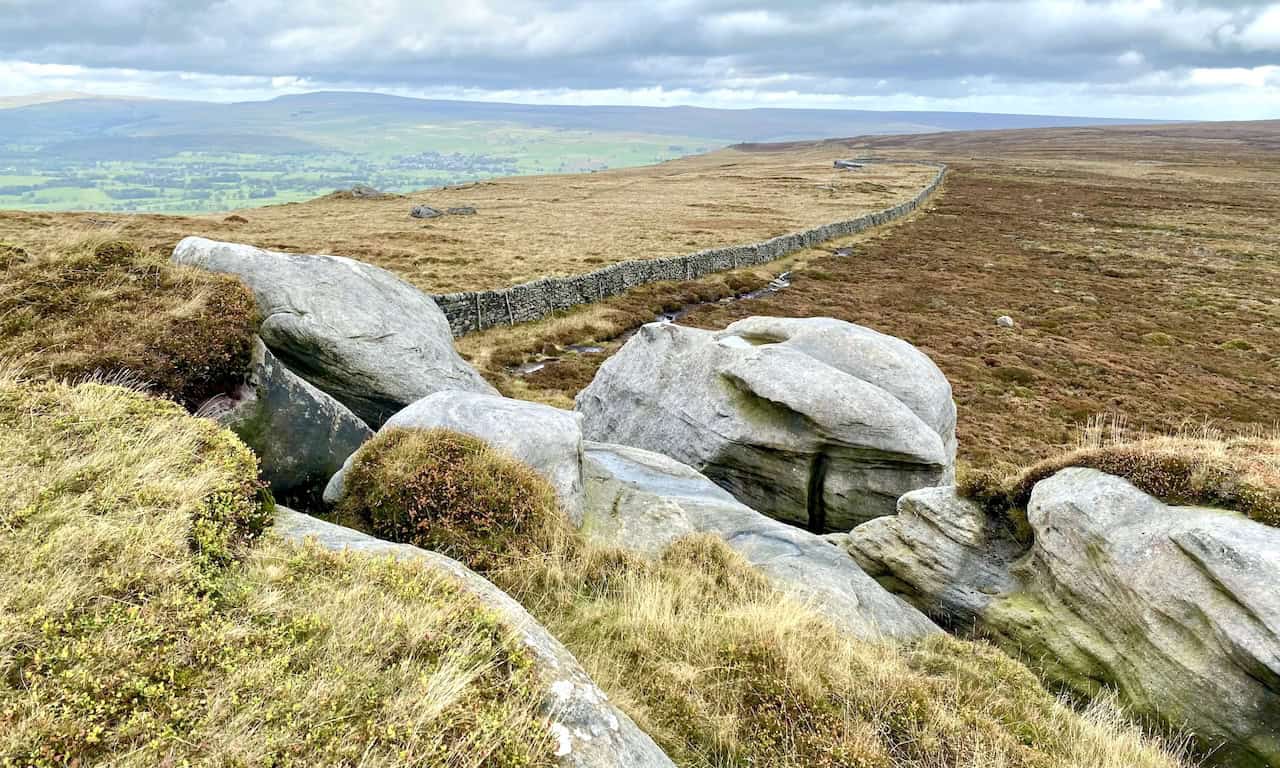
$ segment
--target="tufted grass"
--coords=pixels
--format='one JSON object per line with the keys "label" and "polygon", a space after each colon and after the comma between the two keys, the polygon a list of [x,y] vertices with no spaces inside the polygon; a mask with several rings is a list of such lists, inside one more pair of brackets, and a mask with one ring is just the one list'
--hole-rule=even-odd
{"label": "tufted grass", "polygon": [[[928,768],[990,766],[1130,768],[1185,766],[1179,747],[1155,740],[1124,719],[1114,704],[1103,699],[1081,714],[1047,692],[1027,668],[990,645],[940,636],[913,645],[859,641],[841,633],[817,614],[783,597],[720,539],[702,534],[679,540],[657,561],[586,542],[553,514],[548,493],[536,496],[547,508],[543,524],[526,527],[522,540],[498,540],[514,549],[486,554],[470,563],[523,603],[554,634],[565,643],[604,690],[683,767],[806,767]],[[366,476],[394,485],[398,459],[371,450],[359,455],[354,464],[383,462],[384,467],[365,467]],[[490,465],[510,472],[513,494],[524,494],[528,471],[509,461]],[[410,544],[436,541],[429,524],[408,534]],[[422,443],[458,439],[436,430],[408,438]],[[415,475],[449,473],[450,465],[412,468]],[[451,482],[466,486],[474,476],[457,471]],[[414,453],[421,461],[432,453],[420,447]]]}
{"label": "tufted grass", "polygon": [[255,458],[230,433],[187,415],[175,404],[103,384],[24,383],[0,374],[0,592],[0,766],[296,765],[427,766],[445,768],[550,766],[553,743],[539,714],[541,680],[508,629],[456,588],[452,581],[413,563],[328,553],[261,535],[271,510],[260,498]]}
{"label": "tufted grass", "polygon": [[961,494],[976,499],[993,512],[1006,514],[1025,528],[1025,510],[1035,484],[1068,467],[1089,467],[1126,479],[1145,492],[1170,504],[1218,507],[1235,510],[1260,523],[1280,527],[1280,437],[1264,435],[1225,437],[1208,430],[1172,435],[1129,435],[1122,423],[1094,422],[1082,432],[1078,447],[1012,472],[962,472],[957,488]]}
{"label": "tufted grass", "polygon": [[337,513],[344,523],[367,530],[381,539],[409,542],[468,562],[474,566],[490,564],[487,558],[496,553],[517,552],[540,530],[559,521],[553,489],[531,469],[477,438],[441,429],[421,430],[399,428],[384,430],[360,448],[360,460],[354,462],[343,478],[345,495]]}
{"label": "tufted grass", "polygon": [[0,245],[0,357],[27,358],[29,372],[55,378],[76,378],[104,374],[121,374],[193,409],[210,396],[226,391],[245,378],[258,321],[254,299],[247,289],[235,278],[171,265],[166,256],[147,251],[119,238],[113,229],[74,231],[34,246]]}

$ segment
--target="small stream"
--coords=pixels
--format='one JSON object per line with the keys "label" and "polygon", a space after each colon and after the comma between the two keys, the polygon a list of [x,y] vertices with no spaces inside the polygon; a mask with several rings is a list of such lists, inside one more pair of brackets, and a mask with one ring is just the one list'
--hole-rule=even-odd
{"label": "small stream", "polygon": [[[720,299],[715,301],[691,303],[675,310],[658,314],[655,318],[655,322],[674,323],[697,309],[709,306],[730,304],[741,301],[758,298],[778,293],[791,286],[791,271],[786,271],[776,276],[763,288]],[[599,344],[568,344],[561,349],[562,354],[542,356],[538,359],[510,368],[511,372],[519,376],[527,376],[538,372],[558,362],[568,355],[593,355],[605,353],[606,347]],[[630,330],[615,338],[602,343],[624,342],[639,329]],[[836,255],[848,255],[837,250]]]}

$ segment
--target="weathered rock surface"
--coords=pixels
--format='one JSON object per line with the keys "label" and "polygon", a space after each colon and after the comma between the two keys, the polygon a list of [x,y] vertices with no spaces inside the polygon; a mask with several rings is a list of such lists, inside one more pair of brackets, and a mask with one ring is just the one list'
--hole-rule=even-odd
{"label": "weathered rock surface", "polygon": [[868,521],[839,541],[866,573],[946,625],[964,628],[973,624],[993,599],[1017,588],[1009,569],[1014,561],[1026,553],[1027,545],[1018,541],[1010,524],[987,513],[980,505],[956,495],[953,486],[920,489],[904,495],[898,502],[897,514]]}
{"label": "weathered rock surface", "polygon": [[233,430],[259,457],[262,476],[278,499],[315,500],[330,477],[359,446],[373,435],[369,427],[342,404],[294,374],[278,361],[259,339],[255,340],[249,379],[238,391],[203,405],[200,412]]}
{"label": "weathered rock surface", "polygon": [[[457,391],[448,391],[434,394],[416,402],[391,417],[382,428],[448,429],[477,437],[506,452],[531,467],[551,483],[567,516],[577,525],[582,519],[583,499],[582,459],[583,443],[578,414],[541,404],[496,396]],[[335,503],[341,499],[343,479],[349,460],[331,481],[323,496],[328,503]]]}
{"label": "weathered rock surface", "polygon": [[748,318],[718,333],[667,324],[647,324],[602,366],[594,381],[577,398],[577,409],[584,414],[583,433],[590,439],[624,444],[661,452],[702,471],[744,503],[770,516],[820,532],[847,530],[862,521],[893,512],[898,497],[912,489],[950,482],[954,474],[955,412],[948,380],[926,356],[904,341],[833,319]]}
{"label": "weathered rock surface", "polygon": [[491,393],[495,391],[455,351],[449,323],[431,298],[384,270],[343,257],[276,253],[248,246],[189,237],[178,243],[172,261],[239,276],[253,292],[264,320],[259,333],[267,345],[292,371],[343,403],[371,426],[379,426],[388,416],[428,394],[449,389]]}
{"label": "weathered rock surface", "polygon": [[869,639],[883,637],[910,639],[940,630],[922,614],[891,594],[862,572],[851,558],[823,538],[761,515],[736,500],[733,496],[690,467],[656,453],[618,445],[586,443],[584,466],[588,507],[582,530],[592,539],[654,556],[679,537],[693,533],[712,533],[720,537],[770,580],[780,591],[812,607],[855,636]]}
{"label": "weathered rock surface", "polygon": [[882,567],[882,582],[952,616],[975,615],[981,630],[1042,664],[1050,675],[1083,692],[1094,693],[1103,685],[1114,687],[1131,710],[1191,731],[1213,754],[1212,763],[1234,766],[1280,765],[1280,581],[1280,531],[1225,510],[1168,506],[1121,479],[1089,469],[1071,468],[1035,485],[1028,508],[1028,520],[1034,539],[1025,555],[999,573],[1009,553],[1007,540],[964,501],[940,500],[945,491],[910,495],[903,501],[907,516],[874,521],[854,529],[851,546],[859,560]]}
{"label": "weathered rock surface", "polygon": [[287,540],[299,542],[310,539],[323,548],[336,551],[346,550],[418,561],[453,578],[465,592],[473,596],[509,626],[514,628],[547,680],[547,692],[543,706],[557,740],[557,764],[569,768],[666,768],[674,765],[663,752],[627,715],[611,704],[570,652],[506,593],[456,561],[445,556],[408,545],[388,542],[278,506],[273,530]]}

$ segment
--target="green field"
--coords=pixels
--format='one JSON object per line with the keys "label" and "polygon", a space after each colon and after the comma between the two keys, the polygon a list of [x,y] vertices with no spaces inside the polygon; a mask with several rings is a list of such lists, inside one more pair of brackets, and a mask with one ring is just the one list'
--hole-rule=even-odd
{"label": "green field", "polygon": [[76,153],[59,153],[56,147],[37,152],[8,144],[0,154],[0,208],[39,211],[71,211],[78,210],[197,213],[305,200],[360,183],[386,191],[402,192],[500,176],[579,172],[649,164],[711,149],[722,143],[706,138],[534,128],[510,124],[452,123],[409,126],[395,125],[372,133],[366,126],[328,126],[323,146],[308,135],[310,151],[291,153],[203,151],[193,148],[158,157],[131,159],[94,159],[91,147],[78,146]]}

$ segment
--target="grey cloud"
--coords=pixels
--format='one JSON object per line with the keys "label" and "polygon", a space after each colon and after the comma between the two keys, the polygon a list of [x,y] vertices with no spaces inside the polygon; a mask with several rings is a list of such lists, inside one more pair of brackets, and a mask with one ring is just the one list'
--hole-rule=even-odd
{"label": "grey cloud", "polygon": [[1271,17],[1280,25],[1280,6],[1257,2],[1171,2],[1163,5],[1079,0],[871,3],[813,1],[774,4],[712,0],[657,0],[653,2],[480,1],[447,3],[400,0],[182,0],[87,0],[78,3],[0,0],[0,59],[227,75],[294,75],[321,82],[397,87],[451,86],[484,89],[548,89],[647,88],[705,90],[728,87],[844,94],[863,93],[871,84],[928,95],[964,92],[975,78],[1021,83],[1117,85],[1159,72],[1183,72],[1196,67],[1255,67],[1280,61],[1280,29],[1270,30]]}

